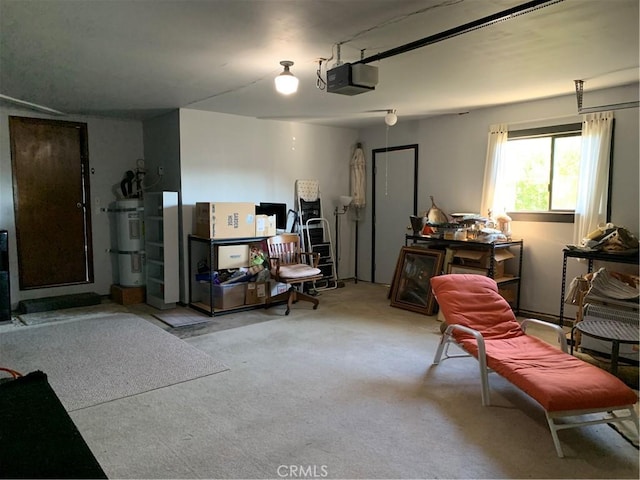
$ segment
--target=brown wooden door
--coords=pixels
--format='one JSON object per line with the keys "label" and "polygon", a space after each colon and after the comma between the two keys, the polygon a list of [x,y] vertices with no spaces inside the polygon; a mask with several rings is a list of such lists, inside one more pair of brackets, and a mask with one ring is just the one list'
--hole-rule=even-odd
{"label": "brown wooden door", "polygon": [[89,196],[87,137],[86,124],[81,123],[11,116],[9,120],[11,144],[14,203],[20,290],[93,282],[93,264]]}

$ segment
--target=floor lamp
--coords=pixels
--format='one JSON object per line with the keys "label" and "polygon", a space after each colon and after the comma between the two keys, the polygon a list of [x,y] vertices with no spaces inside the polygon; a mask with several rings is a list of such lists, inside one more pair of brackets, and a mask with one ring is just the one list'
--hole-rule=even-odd
{"label": "floor lamp", "polygon": [[339,227],[340,223],[339,221],[340,215],[346,214],[353,199],[353,197],[349,196],[340,196],[339,201],[339,205],[335,206],[334,214],[336,219],[335,222],[336,239],[335,254],[335,270],[337,285],[337,287],[343,287],[344,283],[339,281],[339,272],[338,268],[339,264],[339,252],[340,232]]}

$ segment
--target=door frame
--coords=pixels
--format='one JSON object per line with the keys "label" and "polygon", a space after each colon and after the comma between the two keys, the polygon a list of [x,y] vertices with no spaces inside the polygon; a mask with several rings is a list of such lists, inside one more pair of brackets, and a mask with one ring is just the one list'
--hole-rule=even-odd
{"label": "door frame", "polygon": [[377,154],[406,150],[414,150],[414,156],[413,203],[413,210],[412,215],[417,215],[418,191],[418,161],[419,147],[418,143],[398,146],[381,148],[372,150],[372,206],[371,255],[371,283],[375,283],[376,255],[376,244],[375,240],[376,236],[376,190]]}

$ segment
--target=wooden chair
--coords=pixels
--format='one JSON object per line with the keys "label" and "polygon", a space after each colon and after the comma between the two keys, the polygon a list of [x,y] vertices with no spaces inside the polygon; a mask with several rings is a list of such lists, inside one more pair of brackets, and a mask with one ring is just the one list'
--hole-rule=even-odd
{"label": "wooden chair", "polygon": [[290,285],[288,291],[269,300],[266,307],[271,303],[280,299],[287,299],[287,307],[285,315],[289,314],[291,305],[299,300],[307,301],[313,303],[313,309],[317,309],[320,300],[302,292],[302,285],[306,282],[322,279],[322,272],[317,267],[320,257],[319,253],[312,253],[301,251],[299,235],[289,233],[271,237],[267,240],[272,279]]}

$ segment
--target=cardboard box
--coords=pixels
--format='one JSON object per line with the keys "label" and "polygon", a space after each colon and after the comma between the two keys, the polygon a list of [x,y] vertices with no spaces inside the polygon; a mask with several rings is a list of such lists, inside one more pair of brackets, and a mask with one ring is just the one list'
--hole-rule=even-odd
{"label": "cardboard box", "polygon": [[249,247],[248,243],[243,245],[221,245],[217,247],[217,259],[218,269],[235,269],[249,266]]}
{"label": "cardboard box", "polygon": [[217,202],[213,203],[209,202],[197,202],[195,209],[195,234],[200,237],[221,239],[224,238],[232,238],[255,237],[255,204],[251,203]]}
{"label": "cardboard box", "polygon": [[127,305],[144,303],[146,299],[146,291],[145,286],[125,287],[115,284],[111,286],[111,299],[118,304]]}
{"label": "cardboard box", "polygon": [[255,235],[260,237],[265,236],[276,236],[276,215],[256,215],[255,222]]}
{"label": "cardboard box", "polygon": [[[213,285],[213,292],[212,301],[214,309],[224,310],[244,305],[245,301],[245,297],[246,283],[233,283],[235,284]],[[200,302],[208,306],[211,306],[210,295],[210,289],[211,285],[207,282],[199,282],[200,292]]]}
{"label": "cardboard box", "polygon": [[454,258],[458,258],[461,265],[463,265],[478,268],[488,268],[488,262],[489,254],[486,250],[466,249],[458,249],[453,254]]}
{"label": "cardboard box", "polygon": [[[458,258],[461,265],[478,268],[489,268],[490,254],[487,250],[463,249],[456,249],[453,255],[456,258]],[[507,248],[495,249],[494,279],[505,276],[505,261],[516,256]]]}
{"label": "cardboard box", "polygon": [[246,284],[245,305],[264,304],[266,301],[269,293],[268,284],[270,282],[250,282]]}
{"label": "cardboard box", "polygon": [[495,253],[494,278],[498,278],[507,276],[505,273],[505,261],[515,257],[515,255],[507,249],[496,250]]}
{"label": "cardboard box", "polygon": [[508,302],[511,304],[515,304],[517,297],[517,290],[515,285],[508,285],[504,286],[499,286],[498,291],[501,296]]}

